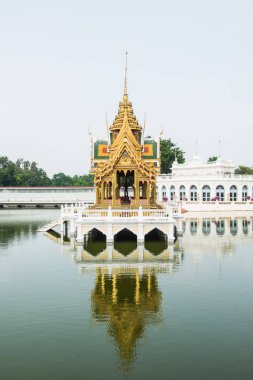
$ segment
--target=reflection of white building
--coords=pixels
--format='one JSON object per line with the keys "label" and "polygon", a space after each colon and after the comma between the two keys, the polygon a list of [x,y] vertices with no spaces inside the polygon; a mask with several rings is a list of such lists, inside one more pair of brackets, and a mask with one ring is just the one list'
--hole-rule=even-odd
{"label": "reflection of white building", "polygon": [[195,156],[183,165],[176,162],[173,163],[171,174],[160,174],[157,178],[157,194],[160,201],[167,198],[170,201],[183,201],[185,208],[191,210],[196,209],[196,204],[220,204],[246,204],[250,204],[249,209],[253,208],[253,175],[234,175],[235,165],[231,160],[224,160],[220,158],[215,162],[209,163],[203,162],[200,157]]}
{"label": "reflection of white building", "polygon": [[222,257],[233,254],[236,250],[236,245],[248,244],[252,245],[253,233],[253,216],[245,212],[243,216],[239,213],[216,213],[218,212],[205,214],[201,213],[187,213],[185,214],[183,226],[184,232],[182,240],[180,244],[185,252],[191,252],[194,256],[197,263],[203,255],[211,255],[215,254],[220,257]]}

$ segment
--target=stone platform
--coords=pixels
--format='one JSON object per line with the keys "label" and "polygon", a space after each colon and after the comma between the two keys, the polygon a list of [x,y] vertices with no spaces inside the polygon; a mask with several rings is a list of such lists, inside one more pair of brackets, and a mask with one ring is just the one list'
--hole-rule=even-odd
{"label": "stone platform", "polygon": [[112,209],[110,206],[105,209],[91,209],[81,203],[69,206],[62,206],[60,220],[61,228],[61,232],[66,232],[70,236],[75,236],[77,243],[83,244],[85,237],[91,230],[96,229],[106,236],[107,243],[112,243],[116,234],[123,230],[127,230],[136,235],[138,243],[143,243],[147,234],[155,229],[165,234],[169,243],[174,243],[174,232],[176,228],[178,236],[182,234],[182,218],[180,206],[168,206],[162,209],[143,209],[141,205],[138,209]]}

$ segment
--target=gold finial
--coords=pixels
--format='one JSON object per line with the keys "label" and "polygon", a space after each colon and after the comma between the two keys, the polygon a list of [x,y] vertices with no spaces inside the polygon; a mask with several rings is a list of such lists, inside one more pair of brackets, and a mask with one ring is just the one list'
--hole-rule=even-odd
{"label": "gold finial", "polygon": [[128,54],[126,50],[125,57],[125,74],[124,89],[124,98],[127,98],[128,94],[127,96],[127,54]]}

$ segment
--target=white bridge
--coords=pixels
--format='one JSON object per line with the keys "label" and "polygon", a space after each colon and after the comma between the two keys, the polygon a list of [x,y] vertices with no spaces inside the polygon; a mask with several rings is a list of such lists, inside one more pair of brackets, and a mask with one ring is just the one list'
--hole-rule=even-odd
{"label": "white bridge", "polygon": [[107,243],[112,243],[116,235],[123,230],[127,230],[136,235],[138,243],[143,243],[147,234],[153,230],[157,230],[165,235],[169,243],[174,243],[174,233],[176,228],[178,234],[182,234],[182,218],[180,205],[176,206],[167,205],[167,208],[159,209],[143,209],[141,206],[137,209],[112,209],[110,206],[106,209],[92,209],[82,204],[76,204],[70,206],[66,205],[61,207],[61,215],[59,221],[61,225],[61,231],[70,236],[75,236],[77,243],[83,244],[85,238],[89,232],[95,229],[105,235]]}
{"label": "white bridge", "polygon": [[95,200],[95,194],[94,187],[0,187],[0,207],[7,208],[32,208],[36,207],[43,208],[50,208],[59,207],[63,204],[71,204],[77,202],[81,202],[87,204],[94,204]]}

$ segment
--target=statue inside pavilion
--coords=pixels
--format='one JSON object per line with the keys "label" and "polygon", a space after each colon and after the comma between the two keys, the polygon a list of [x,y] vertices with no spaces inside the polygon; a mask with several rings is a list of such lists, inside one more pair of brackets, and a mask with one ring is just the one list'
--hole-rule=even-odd
{"label": "statue inside pavilion", "polygon": [[144,208],[157,208],[156,197],[156,175],[160,172],[159,143],[159,138],[144,138],[144,129],[139,123],[133,111],[132,104],[129,100],[127,90],[127,81],[125,76],[124,91],[122,100],[119,104],[118,112],[112,124],[108,129],[108,140],[102,140],[92,141],[91,164],[91,174],[94,174],[94,182],[96,189],[96,208],[104,208],[110,206],[113,208],[137,208],[141,205]]}

